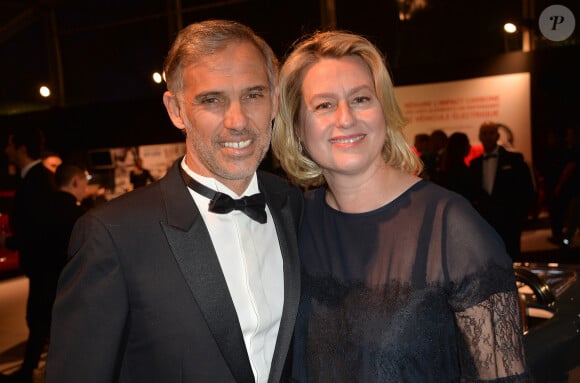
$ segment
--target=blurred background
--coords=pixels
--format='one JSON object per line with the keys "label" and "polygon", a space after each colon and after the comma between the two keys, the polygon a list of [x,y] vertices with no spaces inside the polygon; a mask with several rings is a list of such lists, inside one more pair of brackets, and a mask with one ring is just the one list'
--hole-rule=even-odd
{"label": "blurred background", "polygon": [[[160,78],[165,55],[178,30],[193,22],[211,18],[234,19],[249,25],[268,42],[282,60],[294,41],[305,33],[327,29],[346,29],[366,36],[385,53],[396,87],[419,86],[521,73],[529,74],[529,110],[513,110],[513,114],[529,114],[529,133],[533,171],[548,158],[550,133],[572,128],[580,135],[580,31],[580,0],[566,0],[213,0],[0,0],[0,147],[4,149],[9,131],[22,126],[39,126],[45,131],[48,148],[65,159],[85,158],[92,177],[91,184],[111,198],[128,191],[129,174],[139,156],[156,178],[161,177],[169,164],[184,153],[183,136],[170,122],[162,102],[165,85]],[[553,284],[559,312],[552,320],[544,321],[526,335],[527,351],[538,382],[580,382],[578,302],[580,295],[580,241],[566,250],[550,242],[541,184],[542,176],[553,170],[548,165],[543,173],[538,172],[538,205],[531,210],[529,222],[522,236],[522,249],[525,261],[574,264],[573,268],[523,271],[524,285],[542,293],[549,291],[544,282]],[[0,253],[0,280],[0,372],[10,372],[19,366],[27,333],[24,320],[26,281],[18,272],[17,252]],[[553,5],[564,5],[571,13],[566,20],[571,33],[561,40],[547,38],[539,26],[542,12]],[[6,229],[14,191],[15,168],[11,174],[4,151],[0,155],[0,231]],[[536,294],[553,316],[553,303]],[[510,91],[504,87],[495,95],[500,98]]]}
{"label": "blurred background", "polygon": [[[547,7],[554,4],[565,5],[578,19],[579,1],[507,0],[302,0],[284,1],[262,0],[0,0],[0,137],[4,138],[7,130],[23,124],[41,124],[47,135],[49,148],[60,153],[97,148],[155,144],[182,141],[180,133],[172,127],[161,102],[164,84],[155,82],[153,76],[161,72],[164,56],[177,31],[189,23],[209,18],[228,18],[247,23],[269,42],[281,59],[292,43],[305,32],[330,28],[346,29],[363,34],[377,44],[386,54],[396,85],[422,84],[517,72],[531,72],[532,135],[534,155],[542,150],[544,132],[557,124],[579,124],[575,108],[579,104],[580,52],[578,27],[565,41],[553,41],[545,38],[538,29],[538,16]],[[510,34],[503,29],[506,22],[512,22],[517,30]],[[51,91],[45,98],[39,92],[43,85]]]}

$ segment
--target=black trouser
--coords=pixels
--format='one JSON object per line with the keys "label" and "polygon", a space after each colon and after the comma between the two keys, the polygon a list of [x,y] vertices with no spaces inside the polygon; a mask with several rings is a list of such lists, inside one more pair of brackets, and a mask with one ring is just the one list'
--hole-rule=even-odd
{"label": "black trouser", "polygon": [[29,291],[26,316],[29,332],[22,368],[23,372],[32,372],[37,367],[43,351],[47,343],[50,332],[51,319],[51,315],[56,293],[56,287],[58,279],[58,274],[51,272],[34,272],[29,275]]}

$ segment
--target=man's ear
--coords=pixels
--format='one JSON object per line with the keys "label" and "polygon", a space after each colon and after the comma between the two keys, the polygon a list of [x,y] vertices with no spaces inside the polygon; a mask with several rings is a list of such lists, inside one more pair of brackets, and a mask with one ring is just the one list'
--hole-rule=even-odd
{"label": "man's ear", "polygon": [[73,176],[73,177],[70,184],[72,188],[76,188],[78,185],[78,176]]}
{"label": "man's ear", "polygon": [[165,106],[169,116],[172,122],[177,128],[182,130],[185,129],[185,124],[181,115],[181,110],[177,96],[170,92],[171,91],[166,91],[163,96],[163,102]]}

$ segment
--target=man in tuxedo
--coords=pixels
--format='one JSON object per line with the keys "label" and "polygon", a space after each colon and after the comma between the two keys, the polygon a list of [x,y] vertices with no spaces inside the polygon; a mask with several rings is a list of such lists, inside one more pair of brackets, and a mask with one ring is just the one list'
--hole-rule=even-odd
{"label": "man in tuxedo", "polygon": [[470,164],[470,173],[475,184],[479,185],[477,193],[473,203],[483,217],[494,227],[505,243],[508,252],[514,261],[519,261],[521,253],[521,236],[523,225],[535,194],[529,166],[525,163],[522,153],[508,151],[498,144],[499,136],[499,126],[496,122],[486,121],[480,126],[479,135],[484,151],[482,155],[473,159]]}
{"label": "man in tuxedo", "polygon": [[56,188],[54,174],[43,165],[41,159],[41,154],[44,150],[45,137],[42,131],[35,127],[22,126],[14,130],[9,136],[5,152],[9,161],[15,165],[20,172],[20,179],[15,193],[13,209],[10,216],[10,223],[13,235],[6,242],[6,246],[19,251],[20,268],[29,280],[29,288],[26,313],[26,319],[29,331],[23,363],[19,370],[8,377],[0,376],[0,382],[32,382],[34,371],[38,365],[42,353],[46,344],[50,328],[50,314],[49,299],[47,295],[47,287],[50,283],[51,275],[47,270],[54,261],[45,251],[44,243],[41,239],[43,234],[43,224],[48,219],[45,215],[49,196]]}
{"label": "man in tuxedo", "polygon": [[185,134],[186,155],[175,163],[162,179],[88,211],[75,225],[69,248],[69,260],[61,276],[55,305],[46,372],[46,383],[162,382],[167,383],[232,382],[285,382],[288,371],[288,356],[300,293],[300,283],[296,236],[302,208],[302,192],[277,176],[255,171],[269,148],[272,121],[277,110],[277,61],[270,47],[249,28],[236,22],[214,20],[192,24],[181,31],[170,49],[164,65],[167,87],[163,100],[172,123]]}
{"label": "man in tuxedo", "polygon": [[89,177],[83,165],[67,162],[59,164],[55,171],[56,184],[58,189],[49,195],[45,209],[44,217],[48,220],[43,225],[41,241],[45,252],[51,260],[50,264],[46,266],[45,272],[51,277],[46,289],[46,293],[49,298],[49,311],[46,315],[50,316],[54,300],[59,276],[67,260],[67,250],[71,234],[75,223],[87,210],[82,204],[83,199],[87,196]]}

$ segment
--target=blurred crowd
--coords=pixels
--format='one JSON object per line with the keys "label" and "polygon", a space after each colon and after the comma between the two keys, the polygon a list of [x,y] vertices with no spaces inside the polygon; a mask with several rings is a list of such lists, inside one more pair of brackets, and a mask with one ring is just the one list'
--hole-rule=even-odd
{"label": "blurred crowd", "polygon": [[578,226],[579,213],[580,177],[578,170],[578,164],[580,148],[578,136],[573,127],[550,131],[547,138],[548,151],[543,151],[532,167],[521,154],[499,144],[499,123],[486,121],[479,128],[479,143],[472,143],[464,132],[454,132],[449,135],[444,131],[439,129],[415,135],[413,147],[424,163],[424,169],[421,176],[462,195],[472,203],[480,213],[495,228],[505,241],[511,255],[516,261],[520,256],[520,237],[522,228],[528,223],[536,221],[542,211],[548,212],[551,234],[548,240],[559,246],[566,247],[571,245]]}

